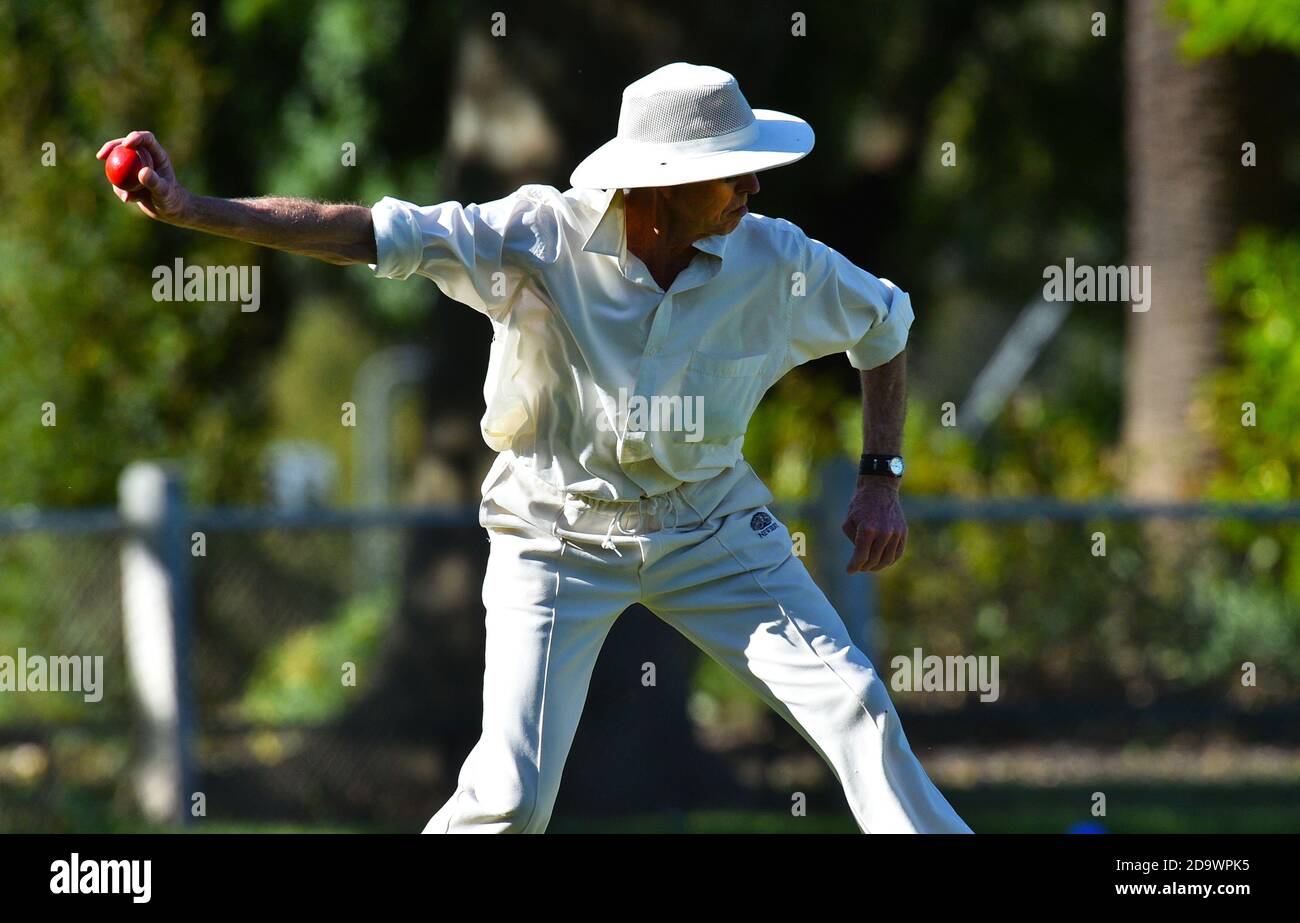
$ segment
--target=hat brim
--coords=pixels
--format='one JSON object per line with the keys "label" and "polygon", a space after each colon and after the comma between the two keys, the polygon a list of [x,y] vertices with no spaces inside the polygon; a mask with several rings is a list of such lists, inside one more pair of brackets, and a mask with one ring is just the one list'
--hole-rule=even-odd
{"label": "hat brim", "polygon": [[615,138],[601,146],[581,162],[571,175],[570,181],[573,187],[602,189],[671,186],[752,173],[794,163],[807,155],[814,146],[815,137],[811,125],[796,116],[771,110],[754,109],[758,136],[742,149],[705,153],[688,156],[665,154],[665,145],[634,144]]}

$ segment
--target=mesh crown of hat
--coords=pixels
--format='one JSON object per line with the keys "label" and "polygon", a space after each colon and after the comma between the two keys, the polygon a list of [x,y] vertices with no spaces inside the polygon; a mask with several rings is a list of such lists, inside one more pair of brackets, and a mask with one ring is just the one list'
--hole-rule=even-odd
{"label": "mesh crown of hat", "polygon": [[714,137],[744,128],[753,123],[755,116],[733,76],[717,68],[684,64],[669,64],[627,86],[624,92],[617,135],[625,140],[643,143],[673,143]]}

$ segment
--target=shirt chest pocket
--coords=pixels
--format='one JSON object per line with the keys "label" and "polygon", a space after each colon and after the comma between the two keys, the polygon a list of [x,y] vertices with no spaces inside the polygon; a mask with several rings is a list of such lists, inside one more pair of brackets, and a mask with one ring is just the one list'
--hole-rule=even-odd
{"label": "shirt chest pocket", "polygon": [[685,371],[683,397],[695,400],[702,423],[700,427],[701,441],[725,444],[743,436],[751,416],[767,385],[763,372],[769,357],[767,353],[737,357],[721,356],[696,350],[691,354]]}

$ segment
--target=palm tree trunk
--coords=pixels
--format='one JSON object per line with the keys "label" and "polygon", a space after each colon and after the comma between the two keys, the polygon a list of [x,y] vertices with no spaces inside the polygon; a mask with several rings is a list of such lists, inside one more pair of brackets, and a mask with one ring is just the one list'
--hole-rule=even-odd
{"label": "palm tree trunk", "polygon": [[1200,412],[1195,389],[1218,362],[1219,322],[1207,280],[1207,268],[1228,242],[1230,227],[1228,200],[1229,172],[1238,162],[1227,128],[1230,122],[1228,62],[1221,58],[1190,64],[1178,57],[1176,25],[1167,19],[1158,0],[1128,0],[1126,58],[1129,93],[1126,134],[1130,168],[1129,225],[1131,264],[1151,266],[1152,294],[1149,311],[1129,313],[1123,439],[1128,459],[1128,491],[1135,497],[1170,499],[1198,495],[1208,451],[1207,438],[1196,420]]}

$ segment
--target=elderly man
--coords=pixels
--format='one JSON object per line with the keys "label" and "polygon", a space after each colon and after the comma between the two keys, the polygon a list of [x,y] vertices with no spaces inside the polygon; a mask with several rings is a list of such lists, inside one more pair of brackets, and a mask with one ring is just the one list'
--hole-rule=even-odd
{"label": "elderly man", "polygon": [[148,131],[105,144],[101,160],[119,143],[148,150],[139,192],[117,194],[157,220],[342,264],[364,263],[384,278],[428,277],[448,296],[486,315],[495,333],[485,386],[484,439],[499,454],[484,483],[480,519],[492,542],[483,592],[487,627],[482,735],[460,771],[458,787],[424,832],[543,832],[549,821],[599,649],[620,612],[639,601],[733,673],[805,737],[834,771],[864,832],[971,832],[927,776],[910,748],[884,683],[792,550],[791,535],[766,507],[773,497],[740,454],[747,423],[764,392],[794,366],[839,351],[862,373],[865,448],[858,485],[842,529],[854,545],[848,571],[880,571],[903,553],[907,530],[897,496],[904,401],[904,348],[913,315],[908,295],[786,222],[747,211],[761,171],[792,163],[811,151],[814,132],[798,117],[750,107],[730,73],[677,62],[658,69],[625,89],[617,135],[578,165],[568,192],[537,184],[483,205],[450,202],[422,207],[387,197],[371,208],[283,199],[225,200],[194,196],[178,184],[167,154]]}

